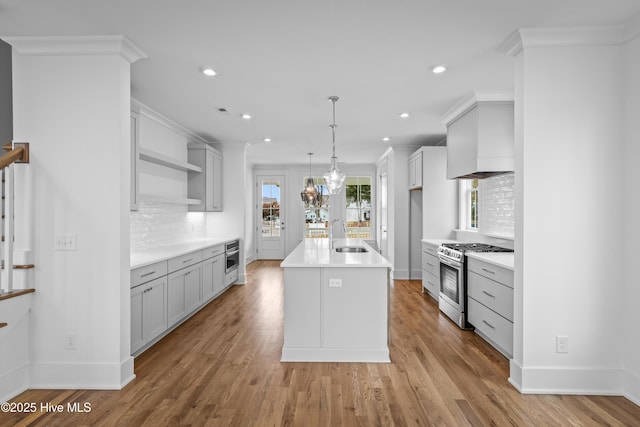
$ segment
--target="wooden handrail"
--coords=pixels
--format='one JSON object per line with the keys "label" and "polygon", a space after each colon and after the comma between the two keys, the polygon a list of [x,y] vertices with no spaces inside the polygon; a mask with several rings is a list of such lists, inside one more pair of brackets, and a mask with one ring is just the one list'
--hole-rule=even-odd
{"label": "wooden handrail", "polygon": [[29,289],[23,289],[15,290],[8,292],[4,293],[0,293],[0,301],[3,300],[8,299],[35,292],[35,289],[31,288],[27,288]]}
{"label": "wooden handrail", "polygon": [[0,328],[2,328],[7,326],[9,325],[5,322],[1,322],[0,324]]}
{"label": "wooden handrail", "polygon": [[4,150],[9,152],[0,157],[0,171],[13,163],[29,163],[29,143],[15,143],[13,144],[5,144],[3,147]]}
{"label": "wooden handrail", "polygon": [[[34,269],[36,265],[32,264],[25,264],[19,265],[21,264],[15,265],[14,263],[13,268],[14,269],[23,269],[21,270],[30,269]],[[0,269],[4,269],[4,261],[3,261],[1,266]]]}

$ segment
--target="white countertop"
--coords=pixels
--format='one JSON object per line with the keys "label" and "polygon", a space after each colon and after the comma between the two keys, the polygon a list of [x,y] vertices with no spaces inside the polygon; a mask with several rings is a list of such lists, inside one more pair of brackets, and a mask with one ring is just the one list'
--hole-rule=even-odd
{"label": "white countertop", "polygon": [[336,239],[334,248],[345,246],[363,246],[369,251],[365,253],[340,253],[329,249],[329,239],[325,238],[309,238],[302,241],[289,255],[281,264],[281,267],[373,267],[383,267],[388,268],[392,267],[390,262],[367,244],[363,239]]}
{"label": "white countertop", "polygon": [[494,265],[512,270],[514,270],[514,252],[505,252],[483,253],[478,253],[470,252],[465,254],[468,258],[472,258],[489,263]]}
{"label": "white countertop", "polygon": [[190,252],[225,243],[237,239],[232,237],[230,238],[206,238],[182,242],[170,245],[153,248],[144,251],[134,252],[130,253],[130,268],[133,269],[146,266],[158,262],[163,261],[186,254]]}
{"label": "white countertop", "polygon": [[459,243],[461,242],[457,240],[445,239],[422,239],[421,242],[437,246],[439,246],[443,243]]}

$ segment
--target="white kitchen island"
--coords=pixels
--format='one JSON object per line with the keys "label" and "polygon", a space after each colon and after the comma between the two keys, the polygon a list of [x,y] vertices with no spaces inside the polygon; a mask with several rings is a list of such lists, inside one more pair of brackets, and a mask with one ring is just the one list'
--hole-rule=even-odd
{"label": "white kitchen island", "polygon": [[[389,362],[388,338],[389,304],[389,262],[361,239],[338,239],[330,250],[328,239],[306,239],[280,264],[284,269],[284,342],[281,361],[330,362]],[[366,248],[366,253],[341,253],[334,249],[345,246]]]}

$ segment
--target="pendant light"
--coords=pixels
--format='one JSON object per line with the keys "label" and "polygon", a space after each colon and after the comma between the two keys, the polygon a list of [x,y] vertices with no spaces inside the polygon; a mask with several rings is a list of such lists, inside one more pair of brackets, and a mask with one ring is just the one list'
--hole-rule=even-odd
{"label": "pendant light", "polygon": [[339,98],[336,96],[330,96],[328,101],[332,102],[333,112],[333,123],[329,126],[332,130],[332,146],[331,169],[323,175],[329,194],[334,195],[339,194],[342,190],[345,179],[345,174],[339,170],[337,163],[337,158],[335,152],[335,130],[337,126],[335,122],[335,105]]}
{"label": "pendant light", "polygon": [[310,206],[320,207],[322,202],[322,192],[318,190],[314,183],[313,179],[311,175],[311,157],[314,153],[307,153],[309,156],[309,175],[307,179],[306,185],[301,194],[301,198],[304,203]]}

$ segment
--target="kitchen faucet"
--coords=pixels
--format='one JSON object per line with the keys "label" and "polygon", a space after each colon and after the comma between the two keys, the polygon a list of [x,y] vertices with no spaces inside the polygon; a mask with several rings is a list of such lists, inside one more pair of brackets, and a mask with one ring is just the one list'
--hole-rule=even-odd
{"label": "kitchen faucet", "polygon": [[329,229],[329,238],[330,250],[334,249],[334,245],[335,243],[333,237],[333,224],[336,222],[341,222],[343,226],[343,230],[346,235],[346,226],[345,222],[341,219],[337,218],[338,219],[334,219],[330,222]]}

